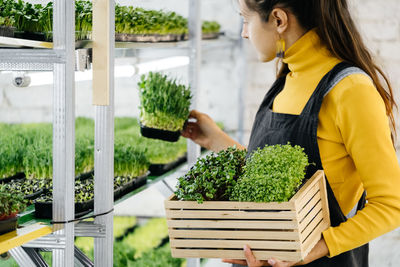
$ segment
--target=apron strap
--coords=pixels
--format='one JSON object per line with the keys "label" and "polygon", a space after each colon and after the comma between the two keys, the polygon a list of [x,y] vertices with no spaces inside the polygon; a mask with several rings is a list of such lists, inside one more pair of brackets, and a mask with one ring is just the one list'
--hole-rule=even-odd
{"label": "apron strap", "polygon": [[338,83],[346,77],[353,74],[364,74],[368,76],[362,69],[353,66],[346,62],[342,62],[337,64],[334,68],[323,77],[317,87],[308,101],[301,114],[301,116],[307,115],[308,116],[318,117],[319,112],[324,98]]}

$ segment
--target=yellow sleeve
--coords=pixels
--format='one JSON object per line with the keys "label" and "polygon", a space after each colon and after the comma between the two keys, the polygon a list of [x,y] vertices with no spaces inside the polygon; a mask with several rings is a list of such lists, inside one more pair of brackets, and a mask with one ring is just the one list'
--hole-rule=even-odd
{"label": "yellow sleeve", "polygon": [[[353,217],[336,227],[331,227],[322,233],[329,250],[329,258],[358,247],[400,226],[400,168],[391,139],[389,122],[386,112],[384,103],[378,92],[370,80],[359,79],[355,76],[348,76],[347,86],[341,90],[338,98],[336,123],[341,133],[345,147],[354,163],[360,176],[363,186],[367,193],[367,205]],[[338,87],[344,80],[337,85]]]}

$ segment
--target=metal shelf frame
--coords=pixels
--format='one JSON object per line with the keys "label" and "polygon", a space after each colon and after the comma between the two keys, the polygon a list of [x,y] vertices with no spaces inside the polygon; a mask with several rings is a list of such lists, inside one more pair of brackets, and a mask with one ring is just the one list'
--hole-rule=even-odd
{"label": "metal shelf frame", "polygon": [[[189,0],[189,41],[165,44],[137,44],[115,43],[114,36],[114,0],[95,0],[93,4],[93,41],[78,44],[82,47],[93,47],[93,103],[96,112],[95,121],[95,147],[94,214],[107,213],[95,218],[94,222],[64,223],[53,225],[52,234],[37,239],[9,250],[20,266],[47,266],[36,249],[43,248],[51,250],[53,254],[53,266],[93,266],[92,262],[74,246],[74,236],[94,236],[94,266],[113,266],[113,206],[114,118],[114,63],[116,47],[131,49],[186,49],[189,59],[189,82],[193,97],[191,109],[197,109],[201,62],[201,52],[204,48],[201,33],[201,1]],[[74,192],[75,130],[75,81],[74,76],[76,55],[75,28],[75,0],[53,0],[54,8],[53,24],[54,26],[53,43],[37,42],[31,41],[30,46],[43,49],[0,48],[0,70],[52,70],[54,75],[53,122],[53,221],[64,222],[74,219]],[[188,167],[192,166],[200,155],[200,147],[188,139]],[[0,37],[0,43],[9,42],[9,46],[25,44],[21,41],[11,38]],[[219,39],[218,40],[204,41],[210,49],[221,46]],[[200,259],[188,259],[187,267],[200,267]],[[238,41],[224,37],[224,45],[236,45]]]}

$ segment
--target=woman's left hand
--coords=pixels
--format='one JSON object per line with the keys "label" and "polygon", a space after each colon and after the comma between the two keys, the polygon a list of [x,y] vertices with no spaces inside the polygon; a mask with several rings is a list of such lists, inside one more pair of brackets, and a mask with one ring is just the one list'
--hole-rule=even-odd
{"label": "woman's left hand", "polygon": [[273,258],[266,261],[261,261],[256,259],[249,246],[247,245],[244,246],[244,251],[246,260],[238,260],[224,259],[223,262],[235,264],[246,265],[250,267],[266,266],[283,267],[287,267],[307,264],[315,260],[328,255],[328,248],[323,238],[321,238],[310,252],[303,261],[299,262],[295,262],[281,261],[277,259]]}
{"label": "woman's left hand", "polygon": [[279,267],[288,267],[296,265],[296,262],[292,262],[282,261],[272,258],[267,261],[261,261],[256,259],[251,250],[249,246],[245,245],[244,249],[245,257],[246,255],[246,260],[236,260],[224,259],[223,262],[235,264],[238,264],[250,267],[268,266]]}

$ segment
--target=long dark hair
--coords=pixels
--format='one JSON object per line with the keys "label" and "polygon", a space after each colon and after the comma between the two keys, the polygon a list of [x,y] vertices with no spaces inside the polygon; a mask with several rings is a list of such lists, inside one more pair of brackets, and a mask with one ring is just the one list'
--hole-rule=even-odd
{"label": "long dark hair", "polygon": [[[248,0],[244,0],[248,8],[257,12],[265,21],[269,21],[269,16],[274,8],[279,7],[287,10],[294,14],[300,24],[304,29],[309,30],[316,28],[316,32],[322,41],[334,56],[364,70],[371,78],[376,88],[384,101],[386,108],[386,113],[390,120],[392,128],[392,143],[396,134],[395,120],[393,113],[393,109],[397,107],[394,99],[392,87],[387,77],[379,66],[373,60],[371,54],[366,47],[356,26],[350,14],[348,7],[347,0]],[[289,71],[287,64],[283,64],[278,73],[278,77],[286,75]]]}

